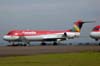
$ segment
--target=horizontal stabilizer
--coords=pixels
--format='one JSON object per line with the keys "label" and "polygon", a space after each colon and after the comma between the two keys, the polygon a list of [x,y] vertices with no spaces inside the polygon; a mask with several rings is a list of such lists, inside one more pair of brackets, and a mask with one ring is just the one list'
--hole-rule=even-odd
{"label": "horizontal stabilizer", "polygon": [[97,21],[95,21],[81,21],[84,23],[93,23]]}

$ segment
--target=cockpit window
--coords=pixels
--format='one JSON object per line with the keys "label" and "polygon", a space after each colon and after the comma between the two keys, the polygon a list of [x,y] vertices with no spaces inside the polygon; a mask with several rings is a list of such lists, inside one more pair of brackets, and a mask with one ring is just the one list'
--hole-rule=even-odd
{"label": "cockpit window", "polygon": [[8,35],[10,35],[16,32],[12,31],[10,31],[9,33],[8,31]]}
{"label": "cockpit window", "polygon": [[100,29],[98,28],[94,28],[95,29],[92,29],[96,31]]}
{"label": "cockpit window", "polygon": [[9,32],[8,35],[12,34],[12,32]]}

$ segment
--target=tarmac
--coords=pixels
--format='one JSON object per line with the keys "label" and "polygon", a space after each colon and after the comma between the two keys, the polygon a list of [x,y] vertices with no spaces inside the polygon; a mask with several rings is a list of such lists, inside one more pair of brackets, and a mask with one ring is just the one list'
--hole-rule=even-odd
{"label": "tarmac", "polygon": [[59,53],[72,53],[85,52],[89,52],[87,51],[92,52],[100,52],[100,46],[91,45],[85,46],[80,46],[82,45],[78,46],[68,46],[64,45],[66,46],[24,46],[26,47],[22,46],[0,46],[0,57],[16,56],[21,56],[32,55],[43,54],[56,53],[54,54]]}

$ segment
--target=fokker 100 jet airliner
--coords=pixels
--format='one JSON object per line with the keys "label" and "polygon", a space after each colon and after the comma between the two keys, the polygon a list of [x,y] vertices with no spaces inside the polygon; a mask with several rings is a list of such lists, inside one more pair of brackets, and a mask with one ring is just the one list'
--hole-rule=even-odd
{"label": "fokker 100 jet airliner", "polygon": [[41,41],[42,42],[41,45],[46,45],[46,41],[52,41],[54,46],[55,45],[56,45],[61,41],[70,39],[77,38],[80,36],[80,32],[83,24],[85,23],[89,23],[92,21],[83,21],[79,20],[75,22],[72,29],[64,30],[13,30],[7,33],[3,38],[5,40],[9,42],[14,42],[12,43],[17,42],[23,42],[25,44],[30,44],[31,41]]}

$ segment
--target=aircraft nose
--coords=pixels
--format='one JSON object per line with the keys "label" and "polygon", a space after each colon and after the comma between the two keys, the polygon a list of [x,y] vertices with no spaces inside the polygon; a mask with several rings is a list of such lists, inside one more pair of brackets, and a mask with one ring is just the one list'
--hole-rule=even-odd
{"label": "aircraft nose", "polygon": [[3,36],[3,39],[6,40],[15,40],[19,38],[19,36],[10,36],[7,35]]}
{"label": "aircraft nose", "polygon": [[3,35],[3,39],[6,40],[9,38],[9,37],[5,35],[4,37]]}
{"label": "aircraft nose", "polygon": [[3,39],[6,40],[10,40],[11,38],[11,36],[8,36],[7,35],[3,36]]}
{"label": "aircraft nose", "polygon": [[94,38],[96,35],[94,32],[91,32],[90,35],[90,37]]}
{"label": "aircraft nose", "polygon": [[91,31],[90,36],[93,36],[93,32],[92,33]]}
{"label": "aircraft nose", "polygon": [[98,32],[91,32],[90,35],[90,37],[94,38],[99,37]]}

